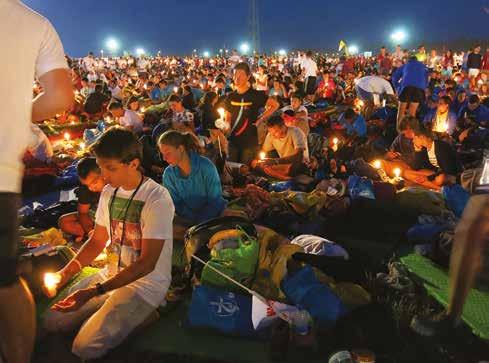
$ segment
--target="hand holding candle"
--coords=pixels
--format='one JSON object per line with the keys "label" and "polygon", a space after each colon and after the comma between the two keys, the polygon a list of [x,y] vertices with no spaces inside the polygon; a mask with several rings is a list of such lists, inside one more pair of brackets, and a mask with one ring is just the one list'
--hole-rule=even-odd
{"label": "hand holding candle", "polygon": [[381,160],[375,160],[372,164],[375,169],[381,169],[382,165],[382,164]]}
{"label": "hand holding candle", "polygon": [[395,177],[399,179],[401,175],[401,169],[399,168],[394,168],[393,171]]}
{"label": "hand holding candle", "polygon": [[61,281],[61,274],[57,273],[51,273],[49,272],[44,274],[44,284],[45,290],[47,294],[50,298],[55,296],[57,292],[57,288],[59,284]]}

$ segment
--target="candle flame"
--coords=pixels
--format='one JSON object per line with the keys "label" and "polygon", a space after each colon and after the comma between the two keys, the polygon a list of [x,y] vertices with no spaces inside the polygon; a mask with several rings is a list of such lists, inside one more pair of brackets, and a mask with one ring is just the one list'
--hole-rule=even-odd
{"label": "candle flame", "polygon": [[333,144],[336,145],[337,145],[339,141],[338,138],[334,137],[336,138],[333,138]]}
{"label": "candle flame", "polygon": [[221,119],[224,119],[225,112],[224,108],[220,108],[217,110],[219,114]]}
{"label": "candle flame", "polygon": [[64,135],[64,139],[67,141],[69,141],[71,137],[69,133],[67,132],[65,132]]}
{"label": "candle flame", "polygon": [[394,174],[396,178],[399,178],[401,174],[401,169],[399,168],[395,168],[393,171]]}
{"label": "candle flame", "polygon": [[263,160],[265,159],[266,155],[266,153],[262,151],[261,153],[260,151],[260,159]]}
{"label": "candle flame", "polygon": [[55,273],[45,273],[44,278],[44,286],[45,284],[46,288],[51,289],[55,288],[59,283],[61,281],[61,277],[59,274]]}
{"label": "candle flame", "polygon": [[373,163],[374,168],[379,169],[382,167],[382,164],[380,160],[375,160]]}

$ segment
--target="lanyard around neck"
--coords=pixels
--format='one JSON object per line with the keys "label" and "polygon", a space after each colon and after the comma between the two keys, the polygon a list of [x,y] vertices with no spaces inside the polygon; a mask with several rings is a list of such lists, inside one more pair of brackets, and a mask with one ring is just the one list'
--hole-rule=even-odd
{"label": "lanyard around neck", "polygon": [[[122,222],[123,222],[122,232],[120,242],[119,254],[118,263],[118,271],[121,263],[121,256],[125,233],[126,222],[128,211],[133,200],[143,183],[145,178],[142,174],[141,180],[135,190],[130,197],[125,207],[124,214]],[[109,228],[111,244],[114,243],[113,240],[112,214],[112,210],[115,198],[119,189],[120,188],[116,188],[113,193],[109,205]],[[120,218],[120,213],[119,216]]]}

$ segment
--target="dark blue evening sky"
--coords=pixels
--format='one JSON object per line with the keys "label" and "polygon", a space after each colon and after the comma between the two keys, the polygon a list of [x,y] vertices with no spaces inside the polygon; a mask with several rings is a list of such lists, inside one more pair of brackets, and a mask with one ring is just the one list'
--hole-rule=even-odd
{"label": "dark blue evening sky", "polygon": [[[464,38],[489,40],[489,14],[482,9],[489,6],[489,0],[370,0],[259,0],[262,48],[268,50],[303,48],[334,49],[340,39],[359,46],[360,50],[369,50],[371,46],[392,45],[389,36],[394,29],[402,27],[409,33],[411,46],[419,42],[449,40]],[[249,0],[85,0],[81,1],[61,0],[24,0],[26,4],[44,15],[53,23],[61,37],[67,53],[73,56],[82,56],[90,50],[96,52],[105,47],[105,40],[111,35],[121,42],[121,50],[133,52],[136,47],[141,47],[151,52],[161,50],[163,54],[189,53],[194,49],[215,51],[224,46],[232,48],[249,39],[248,32]]]}

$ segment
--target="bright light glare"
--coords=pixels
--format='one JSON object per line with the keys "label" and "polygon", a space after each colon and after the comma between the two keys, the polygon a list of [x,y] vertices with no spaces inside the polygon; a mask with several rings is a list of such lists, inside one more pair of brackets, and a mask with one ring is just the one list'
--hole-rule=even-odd
{"label": "bright light glare", "polygon": [[391,39],[396,42],[399,43],[401,43],[406,40],[407,36],[406,32],[402,30],[398,30],[391,34]]}
{"label": "bright light glare", "polygon": [[349,53],[352,54],[357,54],[359,50],[358,46],[354,45],[352,45],[348,47]]}
{"label": "bright light glare", "polygon": [[280,49],[279,52],[280,57],[281,56],[285,56],[287,53],[285,49]]}
{"label": "bright light glare", "polygon": [[210,52],[208,51],[204,51],[203,53],[204,57],[208,58],[209,56],[210,58]]}
{"label": "bright light glare", "polygon": [[240,48],[241,52],[246,54],[250,49],[250,47],[248,43],[242,43],[240,46]]}
{"label": "bright light glare", "polygon": [[112,52],[113,52],[117,51],[119,47],[119,43],[116,39],[112,38],[110,38],[106,41],[106,45],[108,49]]}
{"label": "bright light glare", "polygon": [[145,50],[142,48],[137,48],[136,50],[136,54],[139,56],[141,56],[145,54]]}

